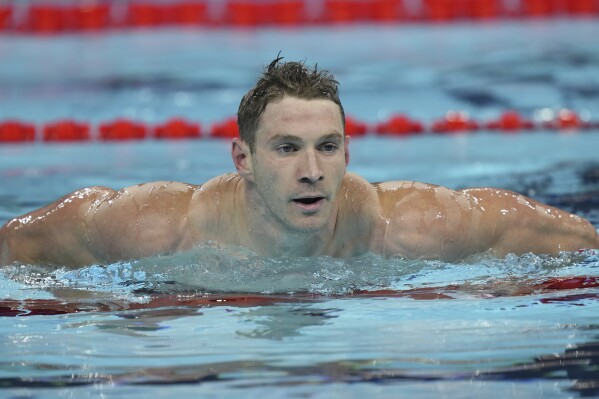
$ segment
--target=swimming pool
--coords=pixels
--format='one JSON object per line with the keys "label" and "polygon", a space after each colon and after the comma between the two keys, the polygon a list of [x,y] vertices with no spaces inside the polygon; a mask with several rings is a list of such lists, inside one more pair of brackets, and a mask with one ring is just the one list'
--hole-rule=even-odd
{"label": "swimming pool", "polygon": [[[392,260],[369,256],[347,260],[325,258],[269,259],[246,254],[246,260],[233,259],[219,248],[201,247],[189,253],[73,270],[46,271],[32,266],[11,266],[0,273],[0,354],[0,397],[181,397],[207,395],[218,397],[528,397],[555,398],[599,395],[598,253],[586,252],[549,257],[527,255],[500,260],[483,258],[462,264]],[[479,118],[492,118],[508,107],[533,116],[536,110],[570,108],[598,120],[597,21],[554,21],[481,25],[358,27],[298,30],[179,30],[115,32],[98,36],[1,37],[0,118],[19,118],[40,123],[71,116],[96,123],[122,115],[152,123],[178,114],[208,124],[234,114],[240,97],[263,66],[281,50],[287,58],[317,62],[338,76],[347,113],[373,123],[398,110],[428,122],[451,110],[463,110]],[[400,138],[369,136],[351,141],[352,170],[371,180],[414,179],[453,187],[496,186],[518,191],[585,216],[599,228],[599,136],[596,131],[576,132],[537,131],[510,135],[481,131],[474,134],[413,136]],[[76,188],[92,185],[120,187],[150,180],[179,180],[197,183],[232,169],[227,141],[203,139],[186,141],[140,141],[121,143],[29,144],[0,146],[0,222],[47,203]]]}

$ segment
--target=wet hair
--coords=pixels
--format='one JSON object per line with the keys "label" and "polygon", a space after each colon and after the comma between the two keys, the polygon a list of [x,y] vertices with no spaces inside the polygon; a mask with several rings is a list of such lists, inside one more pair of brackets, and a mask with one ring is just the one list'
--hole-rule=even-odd
{"label": "wet hair", "polygon": [[334,78],[332,74],[325,70],[318,70],[316,64],[313,69],[306,66],[304,62],[280,62],[284,57],[277,56],[266,68],[254,87],[242,98],[238,111],[237,120],[241,140],[248,144],[251,152],[255,151],[255,135],[262,115],[268,103],[276,101],[288,96],[309,100],[314,99],[329,99],[339,106],[343,124],[345,128],[345,120],[344,111],[338,95],[338,83]]}

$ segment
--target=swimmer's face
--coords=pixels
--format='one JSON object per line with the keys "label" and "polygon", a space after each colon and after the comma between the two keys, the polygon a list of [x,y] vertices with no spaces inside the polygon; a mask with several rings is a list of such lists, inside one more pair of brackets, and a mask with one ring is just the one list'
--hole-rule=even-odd
{"label": "swimmer's face", "polygon": [[334,202],[344,176],[349,159],[348,148],[349,137],[345,137],[340,110],[334,102],[324,99],[306,100],[288,96],[267,105],[258,126],[254,152],[248,155],[249,174],[245,177],[252,182],[261,199],[265,213],[287,229],[297,232],[315,232],[325,227],[330,220]]}

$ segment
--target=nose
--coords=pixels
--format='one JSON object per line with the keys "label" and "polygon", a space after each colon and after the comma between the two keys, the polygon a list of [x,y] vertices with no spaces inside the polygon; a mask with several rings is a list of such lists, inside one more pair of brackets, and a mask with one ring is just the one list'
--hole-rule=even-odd
{"label": "nose", "polygon": [[307,151],[305,155],[301,161],[300,159],[301,164],[299,170],[299,180],[300,182],[313,184],[324,179],[324,176],[317,155],[312,151]]}

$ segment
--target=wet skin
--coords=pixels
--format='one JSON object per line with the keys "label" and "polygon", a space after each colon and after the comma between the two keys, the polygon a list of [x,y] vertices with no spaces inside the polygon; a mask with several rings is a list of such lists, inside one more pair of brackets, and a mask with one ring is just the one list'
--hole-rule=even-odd
{"label": "wet skin", "polygon": [[285,97],[267,105],[257,130],[255,148],[253,153],[244,141],[234,139],[231,152],[237,173],[217,177],[200,186],[174,182],[158,182],[142,184],[117,191],[102,187],[91,187],[74,192],[45,207],[10,221],[0,230],[0,264],[9,264],[15,261],[76,267],[96,263],[105,263],[188,250],[205,242],[244,247],[265,256],[319,256],[349,257],[371,252],[387,257],[424,258],[455,260],[482,253],[500,256],[510,253],[552,253],[588,248],[599,248],[599,238],[593,226],[586,220],[512,192],[488,188],[455,191],[442,187],[414,182],[399,181],[371,184],[359,176],[345,172],[349,160],[348,137],[344,135],[340,111],[334,102],[326,100],[307,100]]}

